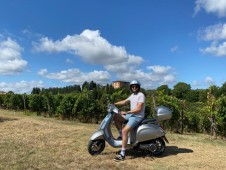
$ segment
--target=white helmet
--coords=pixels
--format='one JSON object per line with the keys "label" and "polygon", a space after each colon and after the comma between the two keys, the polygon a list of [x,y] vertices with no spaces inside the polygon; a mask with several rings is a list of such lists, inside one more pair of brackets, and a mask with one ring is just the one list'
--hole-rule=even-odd
{"label": "white helmet", "polygon": [[130,83],[130,90],[132,93],[132,88],[131,90],[132,86],[133,85],[137,85],[138,87],[138,93],[140,91],[140,87],[141,85],[139,81],[137,80],[132,80]]}

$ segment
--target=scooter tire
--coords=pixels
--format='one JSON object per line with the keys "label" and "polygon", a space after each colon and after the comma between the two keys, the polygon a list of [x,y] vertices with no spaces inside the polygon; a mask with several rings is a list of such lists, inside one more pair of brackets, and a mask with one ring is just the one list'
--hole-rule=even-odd
{"label": "scooter tire", "polygon": [[104,150],[105,146],[105,141],[103,139],[99,139],[97,140],[93,140],[89,141],[88,146],[88,152],[92,155],[97,155],[99,154]]}
{"label": "scooter tire", "polygon": [[158,156],[162,154],[165,150],[165,143],[163,139],[159,138],[155,140],[156,146],[157,144],[157,148],[153,153],[152,152],[153,156]]}

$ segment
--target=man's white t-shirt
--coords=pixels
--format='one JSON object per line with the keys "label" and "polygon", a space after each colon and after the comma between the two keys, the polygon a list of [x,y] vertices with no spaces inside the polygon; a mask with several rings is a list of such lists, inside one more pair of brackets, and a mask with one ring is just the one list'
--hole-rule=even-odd
{"label": "man's white t-shirt", "polygon": [[130,95],[130,96],[126,99],[130,101],[130,109],[132,110],[136,108],[138,103],[143,103],[142,109],[139,113],[133,114],[136,116],[141,117],[143,118],[145,114],[145,95],[141,92],[139,92],[135,94],[134,93]]}

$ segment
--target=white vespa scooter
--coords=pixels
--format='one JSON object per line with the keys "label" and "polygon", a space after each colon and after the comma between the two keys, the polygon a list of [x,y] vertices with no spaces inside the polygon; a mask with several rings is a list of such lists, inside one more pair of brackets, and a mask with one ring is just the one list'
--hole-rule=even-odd
{"label": "white vespa scooter", "polygon": [[[159,106],[161,107],[156,107],[156,118],[146,119],[145,119],[136,127],[129,133],[129,137],[127,147],[134,148],[132,149],[147,151],[151,154],[155,156],[157,156],[161,154],[165,151],[165,140],[168,144],[168,141],[165,136],[166,132],[160,127],[159,122],[159,121],[163,120],[167,120],[171,118],[172,116],[172,111],[168,108],[164,106]],[[111,125],[113,121],[113,118],[115,114],[120,114],[119,110],[116,106],[112,105],[108,105],[108,113],[104,119],[101,123],[98,130],[92,134],[92,135],[88,144],[88,151],[91,155],[95,155],[99,154],[104,150],[105,146],[105,141],[107,141],[112,147],[116,148],[120,148],[122,144],[122,140],[118,140],[113,137],[111,129]]]}

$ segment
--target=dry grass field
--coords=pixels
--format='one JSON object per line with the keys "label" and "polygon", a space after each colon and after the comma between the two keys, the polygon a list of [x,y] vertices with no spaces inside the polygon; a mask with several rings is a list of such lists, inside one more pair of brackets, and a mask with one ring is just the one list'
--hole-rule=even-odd
{"label": "dry grass field", "polygon": [[198,169],[212,170],[213,169],[222,170],[226,169],[226,141],[220,140],[210,140],[207,135],[195,134],[186,134],[182,135],[171,133],[166,134],[171,144],[167,144],[166,151],[162,156],[153,158],[143,154],[133,151],[129,151],[125,161],[121,162],[114,162],[113,158],[118,149],[112,148],[107,144],[105,149],[101,155],[95,156],[91,156],[87,151],[87,144],[91,135],[99,126],[95,124],[84,124],[76,122],[55,120],[56,119],[31,116],[26,116],[19,112],[12,112],[0,110],[0,169],[3,170],[31,170],[35,169],[48,170],[74,170],[81,169],[85,170],[96,169],[124,169],[131,170],[135,169],[150,170],[155,169],[162,170],[189,169],[193,170]]}

